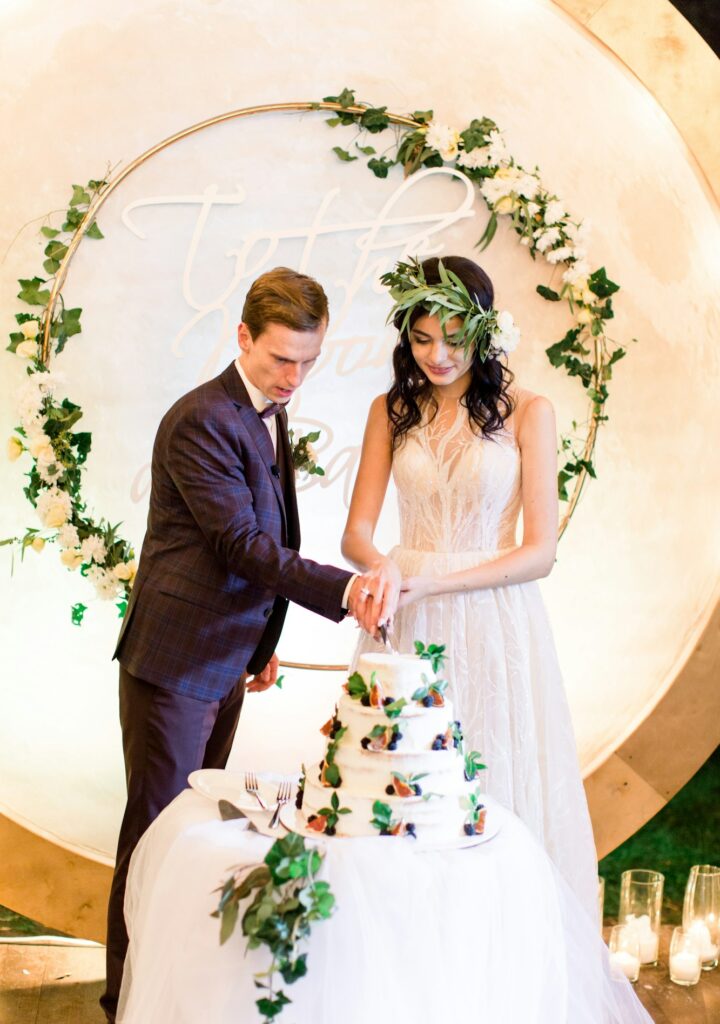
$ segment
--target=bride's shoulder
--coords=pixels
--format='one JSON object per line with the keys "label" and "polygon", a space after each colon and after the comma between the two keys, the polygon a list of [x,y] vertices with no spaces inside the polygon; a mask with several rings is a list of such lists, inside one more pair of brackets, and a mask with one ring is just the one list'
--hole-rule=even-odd
{"label": "bride's shoulder", "polygon": [[554,425],[555,417],[553,405],[547,397],[525,388],[513,386],[509,393],[513,406],[513,410],[507,422],[508,427],[512,430],[516,438],[521,437],[524,427],[537,427],[543,424]]}

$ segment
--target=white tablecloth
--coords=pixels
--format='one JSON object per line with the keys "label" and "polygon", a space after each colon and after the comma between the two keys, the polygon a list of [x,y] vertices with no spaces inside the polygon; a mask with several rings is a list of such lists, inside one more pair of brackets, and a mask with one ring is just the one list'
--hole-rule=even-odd
{"label": "white tablecloth", "polygon": [[[646,1024],[650,1021],[627,981],[611,977],[598,925],[586,917],[538,844],[518,819],[488,799],[488,818],[502,823],[499,834],[483,845],[463,850],[423,852],[409,838],[322,839],[326,852],[324,874],[337,898],[337,911],[329,921],[317,923],[308,944],[308,976],[283,990],[292,1000],[278,1019],[283,1024],[421,1024],[450,1021],[489,1024]],[[218,900],[217,890],[235,865],[261,862],[273,839],[242,829],[240,821],[221,822],[215,802],[187,789],[165,810],[141,840],[131,863],[125,910],[131,940],[121,998],[119,1024],[259,1024],[253,973],[267,968],[270,956],[265,948],[247,953],[240,925],[225,946],[219,944],[219,920],[209,917]]]}

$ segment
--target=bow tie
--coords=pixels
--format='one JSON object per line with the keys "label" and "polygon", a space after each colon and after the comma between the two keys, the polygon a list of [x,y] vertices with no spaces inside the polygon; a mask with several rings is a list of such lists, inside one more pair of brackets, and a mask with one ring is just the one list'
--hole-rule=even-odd
{"label": "bow tie", "polygon": [[276,415],[284,406],[279,403],[271,403],[265,407],[262,411],[258,413],[259,417],[264,420]]}

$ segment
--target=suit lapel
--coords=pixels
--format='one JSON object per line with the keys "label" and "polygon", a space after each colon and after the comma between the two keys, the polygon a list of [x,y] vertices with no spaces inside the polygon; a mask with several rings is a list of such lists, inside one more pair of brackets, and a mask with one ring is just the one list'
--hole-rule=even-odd
{"label": "suit lapel", "polygon": [[280,478],[272,472],[272,467],[277,465],[271,438],[268,430],[252,404],[247,391],[234,363],[231,363],[220,376],[222,383],[238,411],[242,423],[258,451],[277,498],[283,518],[283,528],[287,535],[287,520],[284,496]]}

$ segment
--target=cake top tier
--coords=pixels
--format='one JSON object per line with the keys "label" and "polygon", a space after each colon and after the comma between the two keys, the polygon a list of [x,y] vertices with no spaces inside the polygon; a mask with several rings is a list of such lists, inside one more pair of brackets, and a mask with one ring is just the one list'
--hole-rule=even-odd
{"label": "cake top tier", "polygon": [[433,670],[430,660],[414,654],[366,653],[358,657],[357,670],[369,688],[373,683],[379,684],[384,695],[389,696],[396,700],[403,698],[409,702],[418,690],[431,684],[437,680],[437,675]]}

